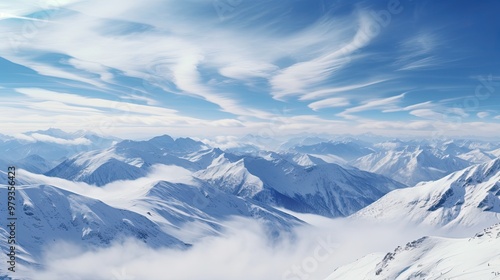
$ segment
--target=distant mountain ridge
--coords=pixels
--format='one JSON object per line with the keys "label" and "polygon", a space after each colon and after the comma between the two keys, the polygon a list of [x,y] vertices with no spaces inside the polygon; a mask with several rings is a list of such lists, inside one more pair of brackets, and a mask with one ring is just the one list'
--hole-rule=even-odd
{"label": "distant mountain ridge", "polygon": [[429,146],[412,146],[406,145],[393,149],[380,151],[359,158],[353,162],[353,165],[361,169],[387,176],[408,185],[414,185],[422,181],[436,180],[449,174],[454,171],[462,169],[473,164],[457,157],[446,154]]}

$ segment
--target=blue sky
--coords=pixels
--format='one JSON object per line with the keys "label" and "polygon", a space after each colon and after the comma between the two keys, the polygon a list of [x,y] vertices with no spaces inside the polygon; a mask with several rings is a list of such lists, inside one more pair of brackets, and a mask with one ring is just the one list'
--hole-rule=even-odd
{"label": "blue sky", "polygon": [[500,9],[499,1],[418,1],[404,0],[372,1],[312,0],[149,0],[141,1],[54,0],[50,1],[3,1],[0,5],[0,93],[0,119],[5,135],[53,127],[71,131],[82,129],[124,137],[141,137],[166,133],[176,136],[194,136],[203,137],[254,134],[273,137],[300,134],[357,134],[369,132],[382,135],[431,137],[450,136],[496,137],[500,128],[500,24],[497,13]]}

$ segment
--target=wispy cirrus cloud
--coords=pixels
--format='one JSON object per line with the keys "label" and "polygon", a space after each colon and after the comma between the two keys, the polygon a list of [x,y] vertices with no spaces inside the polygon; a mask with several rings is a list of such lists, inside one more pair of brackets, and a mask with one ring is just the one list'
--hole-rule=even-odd
{"label": "wispy cirrus cloud", "polygon": [[444,62],[434,56],[427,56],[429,57],[419,58],[413,61],[409,61],[399,68],[399,70],[411,70],[420,69],[431,68]]}
{"label": "wispy cirrus cloud", "polygon": [[83,137],[72,139],[64,139],[38,133],[33,133],[28,135],[20,134],[14,135],[15,138],[32,142],[43,142],[54,143],[64,145],[90,145],[91,141],[88,139]]}
{"label": "wispy cirrus cloud", "polygon": [[379,79],[381,80],[377,80],[364,83],[345,85],[347,86],[330,87],[322,89],[317,90],[303,94],[299,99],[300,100],[312,100],[321,98],[336,94],[343,93],[348,93],[354,90],[360,89],[385,82],[388,79]]}
{"label": "wispy cirrus cloud", "polygon": [[[292,36],[269,33],[263,33],[251,39],[241,35],[239,30],[232,28],[218,28],[217,23],[206,19],[201,20],[208,24],[204,26],[194,22],[178,21],[175,14],[171,18],[143,16],[141,12],[150,12],[158,8],[163,10],[174,6],[171,2],[148,1],[140,5],[133,1],[121,1],[119,9],[111,5],[100,6],[98,10],[92,9],[98,2],[90,1],[69,6],[76,14],[69,16],[63,14],[57,17],[58,24],[52,24],[38,30],[38,36],[29,39],[32,46],[39,46],[38,51],[45,52],[62,53],[70,57],[66,63],[74,69],[61,69],[61,65],[36,61],[31,58],[6,55],[15,62],[29,67],[42,75],[62,78],[90,84],[98,88],[109,91],[114,84],[118,83],[112,71],[122,73],[127,76],[148,80],[151,75],[147,70],[161,62],[164,73],[152,73],[163,79],[171,81],[178,91],[165,90],[198,98],[219,106],[222,111],[237,115],[267,118],[273,115],[255,108],[251,108],[232,94],[216,87],[209,86],[203,75],[202,68],[212,68],[223,76],[241,82],[254,78],[270,78],[278,68],[273,62],[283,57],[280,48],[292,46],[292,53],[299,54],[301,50],[326,40],[316,33],[326,31],[317,26]],[[132,26],[141,24],[153,27],[153,31],[136,32],[131,36],[125,32],[117,36],[110,36],[107,31],[125,23]],[[78,44],[82,36],[88,41],[94,42],[92,46]],[[70,26],[63,23],[71,20],[73,26],[78,26],[80,31],[76,34]],[[212,36],[198,36],[206,31]],[[89,15],[95,16],[94,20],[89,20]],[[161,32],[163,28],[168,28],[168,32]],[[88,76],[93,73],[97,78]]]}
{"label": "wispy cirrus cloud", "polygon": [[176,110],[159,107],[149,106],[132,103],[102,99],[103,98],[93,98],[85,97],[75,94],[62,93],[34,88],[18,88],[16,91],[36,101],[53,101],[49,104],[55,104],[62,103],[85,108],[101,108],[111,110],[116,110],[126,112],[148,115],[152,114],[164,116],[176,116]]}
{"label": "wispy cirrus cloud", "polygon": [[374,20],[367,13],[361,12],[358,15],[358,28],[355,33],[351,35],[350,29],[345,30],[339,37],[340,40],[350,40],[347,44],[341,45],[337,44],[331,51],[318,56],[312,59],[296,63],[282,70],[275,76],[270,81],[273,91],[273,97],[280,100],[292,95],[302,95],[311,90],[311,85],[316,85],[320,84],[332,76],[331,75],[352,61],[355,57],[353,53],[368,44],[374,36],[369,31],[370,26]]}
{"label": "wispy cirrus cloud", "polygon": [[348,99],[339,97],[337,98],[331,98],[325,99],[309,104],[308,107],[309,107],[315,111],[325,108],[344,107],[350,105],[350,101]]}
{"label": "wispy cirrus cloud", "polygon": [[427,101],[423,102],[407,106],[403,107],[400,107],[389,109],[384,110],[382,111],[386,113],[391,112],[410,111],[412,111],[413,110],[431,108],[435,108],[437,106],[431,101]]}
{"label": "wispy cirrus cloud", "polygon": [[230,65],[224,67],[219,70],[220,74],[226,77],[238,80],[242,80],[254,78],[267,78],[271,76],[278,68],[277,66],[269,63],[264,63],[266,62],[261,63],[249,61],[240,61],[240,62]]}
{"label": "wispy cirrus cloud", "polygon": [[[336,131],[369,121],[391,121],[394,116],[420,121],[455,115],[465,121],[472,115],[491,121],[498,120],[477,112],[496,112],[497,96],[491,93],[487,104],[494,108],[479,108],[474,112],[456,110],[454,104],[474,92],[475,82],[468,87],[467,80],[472,74],[498,76],[496,68],[488,68],[497,53],[483,53],[479,40],[473,45],[456,34],[462,32],[454,25],[446,25],[443,18],[428,21],[410,17],[414,4],[402,1],[403,13],[392,15],[387,27],[375,16],[388,7],[363,1],[341,3],[337,1],[243,1],[228,10],[222,21],[212,1],[109,0],[67,1],[60,0],[38,2],[18,1],[0,4],[0,10],[7,15],[0,22],[0,39],[8,43],[0,45],[0,67],[6,67],[0,90],[10,95],[18,88],[36,88],[83,97],[81,105],[66,99],[48,98],[23,95],[25,99],[12,106],[10,98],[2,98],[0,117],[8,120],[7,113],[17,115],[15,128],[21,130],[38,125],[49,126],[55,124],[70,127],[78,124],[77,117],[84,116],[93,123],[103,119],[120,125],[121,129],[139,130],[151,133],[158,127],[175,127],[177,131],[207,133],[204,127],[211,127],[210,133],[258,133],[272,127],[274,136],[310,129],[319,132],[336,125]],[[125,110],[89,104],[89,98],[105,100],[131,108]],[[466,54],[475,59],[473,70],[459,54]],[[426,93],[403,99],[399,94],[406,91]],[[286,116],[278,111],[284,107],[289,108]],[[339,113],[326,115],[326,108]],[[453,48],[446,48],[454,37]],[[495,86],[489,83],[486,91]]]}
{"label": "wispy cirrus cloud", "polygon": [[386,111],[399,106],[396,106],[402,101],[406,93],[402,93],[402,94],[385,98],[371,100],[364,103],[358,106],[352,107],[345,110],[337,115],[346,119],[356,119],[357,117],[352,114],[365,111],[374,110]]}
{"label": "wispy cirrus cloud", "polygon": [[440,120],[445,119],[445,114],[440,113],[430,109],[417,109],[409,112],[409,114],[422,118],[431,119],[438,119]]}
{"label": "wispy cirrus cloud", "polygon": [[438,56],[438,50],[444,43],[444,38],[436,33],[428,32],[421,32],[407,39],[400,43],[399,50],[400,54],[395,63],[399,70],[414,70],[432,68],[439,66],[448,62],[442,56]]}

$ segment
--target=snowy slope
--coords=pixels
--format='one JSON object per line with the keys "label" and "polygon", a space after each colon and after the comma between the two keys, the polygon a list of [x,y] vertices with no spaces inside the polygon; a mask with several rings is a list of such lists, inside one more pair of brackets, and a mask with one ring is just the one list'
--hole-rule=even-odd
{"label": "snowy slope", "polygon": [[[92,250],[109,246],[115,241],[120,241],[126,238],[138,239],[152,248],[187,248],[193,243],[204,237],[224,234],[235,218],[249,218],[257,220],[264,225],[269,237],[278,238],[283,232],[290,233],[293,228],[304,223],[295,217],[258,202],[228,194],[190,176],[190,171],[176,166],[163,167],[154,175],[131,181],[122,181],[99,187],[33,173],[23,170],[18,170],[19,177],[16,197],[18,229],[17,233],[19,264],[29,267],[42,265],[43,253],[57,243],[66,242]],[[0,241],[7,238],[6,223],[0,226]],[[5,185],[0,187],[0,196],[7,197]],[[1,217],[7,217],[5,206],[0,211]],[[5,242],[0,247],[6,252]],[[5,173],[0,173],[1,177],[5,177]],[[157,180],[163,176],[164,180]]]}
{"label": "snowy slope", "polygon": [[464,168],[472,164],[459,158],[445,154],[428,146],[407,146],[395,148],[392,147],[388,150],[378,152],[367,155],[356,160],[352,164],[360,169],[384,175],[395,180],[408,185],[414,185],[422,181],[427,181],[436,180],[445,176],[453,172]]}
{"label": "snowy slope", "polygon": [[287,160],[292,162],[298,165],[306,167],[309,167],[317,165],[327,164],[328,162],[318,157],[308,154],[297,153],[291,154],[287,153],[289,154],[284,154],[284,156]]}
{"label": "snowy slope", "polygon": [[174,140],[173,138],[167,135],[158,136],[146,141],[138,141],[126,140],[116,144],[115,150],[121,154],[126,154],[129,156],[134,156],[137,152],[142,156],[146,152],[151,155],[158,152],[162,154],[172,154],[178,156],[180,156],[188,154],[208,148],[204,143],[193,140],[189,138],[178,138]]}
{"label": "snowy slope", "polygon": [[225,223],[235,217],[244,217],[257,219],[264,223],[272,234],[278,236],[282,230],[288,232],[294,227],[302,223],[296,218],[266,205],[247,199],[228,194],[201,182],[190,185],[188,184],[160,181],[139,187],[145,189],[144,193],[131,199],[127,197],[127,202],[111,199],[106,200],[117,207],[129,209],[146,216],[160,225],[164,231],[177,237],[186,242],[193,242],[196,238],[208,235],[221,234],[225,228]]}
{"label": "snowy slope", "polygon": [[358,210],[374,201],[386,193],[397,188],[401,188],[405,186],[383,176],[354,169],[345,169],[335,164],[305,165],[296,163],[286,156],[272,153],[265,157],[240,157],[234,158],[227,154],[223,154],[216,158],[207,169],[196,172],[195,176],[210,183],[223,191],[243,197],[249,197],[268,204],[299,212],[314,213],[329,216],[346,216]]}
{"label": "snowy slope", "polygon": [[221,154],[219,157],[215,158],[207,168],[194,174],[198,178],[207,181],[222,191],[236,195],[246,197],[253,197],[259,192],[263,190],[263,183],[261,179],[250,173],[245,166],[245,159],[243,158],[232,161],[228,159],[226,154]]}
{"label": "snowy slope", "polygon": [[84,183],[78,183],[59,178],[55,178],[31,173],[21,170],[19,175],[26,181],[22,182],[30,186],[48,184],[56,185],[58,189],[101,201],[114,209],[122,209],[133,212],[152,221],[159,226],[163,232],[173,235],[185,242],[190,242],[201,235],[207,235],[220,234],[225,227],[225,223],[235,217],[255,218],[267,225],[270,232],[290,231],[292,227],[303,223],[290,215],[253,200],[239,197],[223,192],[204,182],[192,177],[191,171],[175,166],[156,165],[152,167],[153,173],[135,180],[120,181],[100,187],[91,186]]}
{"label": "snowy slope", "polygon": [[441,150],[444,153],[449,155],[456,156],[463,154],[465,154],[473,150],[474,150],[474,148],[470,148],[471,145],[476,146],[477,146],[477,144],[469,143],[465,143],[461,141],[448,140],[448,141],[433,143],[432,146],[437,149]]}
{"label": "snowy slope", "polygon": [[475,163],[482,163],[490,161],[495,158],[497,157],[493,155],[479,149],[475,149],[468,152],[458,155],[457,157],[462,159],[468,162]]}
{"label": "snowy slope", "polygon": [[198,169],[204,169],[211,165],[214,159],[215,159],[225,152],[218,148],[214,148],[212,149],[208,149],[199,151],[183,156],[182,158],[190,161],[191,162],[195,163]]}
{"label": "snowy slope", "polygon": [[139,178],[146,175],[151,165],[158,164],[170,164],[179,166],[190,169],[198,168],[190,160],[180,158],[206,148],[204,144],[188,138],[180,138],[173,140],[170,136],[165,135],[153,138],[147,141],[135,141],[125,140],[105,150],[100,150],[83,153],[66,160],[45,174],[49,176],[64,178],[70,180],[80,181],[99,186],[118,180],[130,180]]}
{"label": "snowy slope", "polygon": [[293,150],[301,153],[305,153],[315,155],[319,155],[335,157],[341,159],[345,162],[348,162],[359,158],[360,157],[370,154],[374,152],[374,150],[366,146],[369,143],[363,143],[364,145],[357,142],[349,141],[331,141],[327,142],[323,142],[311,145],[305,145],[297,146],[293,147]]}
{"label": "snowy slope", "polygon": [[393,252],[385,254],[371,254],[360,259],[355,262],[336,269],[326,280],[357,279],[361,280],[392,279],[396,280],[411,279],[460,279],[464,280],[475,279],[500,279],[500,224],[496,224],[471,238],[456,239],[436,237],[424,237],[396,248]]}
{"label": "snowy slope", "polygon": [[328,142],[329,140],[325,138],[317,137],[296,137],[289,139],[280,145],[279,150],[286,151],[292,149],[297,146],[305,146],[317,144],[323,142]]}
{"label": "snowy slope", "polygon": [[500,220],[500,158],[483,164],[475,165],[460,171],[455,172],[437,181],[424,183],[411,188],[392,191],[372,204],[354,214],[352,218],[361,218],[391,221],[405,221],[424,224],[450,227],[457,226],[475,226],[494,223]]}
{"label": "snowy slope", "polygon": [[500,154],[496,155],[494,150],[499,148],[499,142],[485,142],[481,141],[461,140],[447,140],[449,141],[435,143],[434,142],[432,146],[446,154],[460,158],[467,161],[471,163],[482,163],[487,162],[491,160],[500,156]]}
{"label": "snowy slope", "polygon": [[495,157],[500,157],[500,148],[489,152],[489,154],[490,154]]}
{"label": "snowy slope", "polygon": [[[41,250],[56,242],[66,241],[85,246],[106,246],[112,241],[122,237],[132,237],[137,238],[153,246],[185,246],[182,242],[162,231],[159,226],[143,216],[128,210],[114,208],[98,200],[87,197],[52,186],[46,185],[18,186],[16,198],[17,207],[16,211],[18,227],[17,236],[17,242],[35,258],[40,256]],[[7,188],[0,188],[0,195],[7,198]],[[0,214],[3,218],[7,216],[6,207],[1,207]]]}
{"label": "snowy slope", "polygon": [[275,206],[279,206],[300,212],[315,213],[328,216],[346,216],[369,204],[391,190],[405,186],[382,176],[352,168],[344,168],[338,165],[329,163],[310,155],[297,153],[291,154],[281,154],[260,151],[256,156],[246,155],[239,156],[223,152],[218,148],[208,149],[204,144],[188,139],[173,140],[170,136],[160,136],[147,141],[123,141],[106,150],[83,153],[65,161],[45,175],[102,186],[120,180],[134,180],[146,176],[154,164],[173,165],[196,172],[196,177],[229,194],[252,199]]}
{"label": "snowy slope", "polygon": [[196,177],[226,193],[259,201],[265,204],[283,207],[300,212],[315,213],[328,216],[346,216],[369,204],[391,190],[405,186],[382,176],[351,168],[346,169],[334,164],[330,164],[310,155],[294,154],[258,153],[262,156],[240,156],[224,153],[219,149],[206,149],[201,145],[196,145],[192,148],[178,148],[170,137],[164,136],[139,143],[132,141],[124,141],[104,151],[96,151],[80,154],[64,162],[50,171],[45,175],[102,186],[120,180],[134,180],[146,176],[153,165],[158,163],[178,166],[196,172]]}
{"label": "snowy slope", "polygon": [[46,175],[76,181],[80,181],[101,186],[117,180],[135,179],[147,175],[147,169],[141,168],[143,163],[141,159],[128,159],[117,154],[113,147],[103,151],[95,151],[79,154],[71,158],[66,160],[51,170],[46,173]]}
{"label": "snowy slope", "polygon": [[42,174],[48,171],[54,167],[54,164],[50,163],[40,156],[35,154],[33,154],[12,163],[13,164],[17,167],[20,168],[30,171],[30,172]]}

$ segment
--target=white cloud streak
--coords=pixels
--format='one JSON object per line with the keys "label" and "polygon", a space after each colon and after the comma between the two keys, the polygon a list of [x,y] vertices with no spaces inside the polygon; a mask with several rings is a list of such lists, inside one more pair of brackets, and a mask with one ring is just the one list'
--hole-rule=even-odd
{"label": "white cloud streak", "polygon": [[89,98],[74,94],[62,93],[41,89],[33,88],[18,88],[16,91],[36,101],[49,101],[63,103],[81,107],[99,108],[117,110],[124,112],[148,115],[171,116],[175,116],[176,110],[159,107],[149,106],[132,103],[108,100],[99,98]]}
{"label": "white cloud streak", "polygon": [[[337,45],[333,51],[329,52],[310,60],[299,62],[281,71],[274,77],[270,80],[273,90],[273,98],[281,100],[289,96],[298,95],[302,95],[311,89],[311,85],[317,85],[322,83],[334,73],[352,61],[351,60],[356,57],[352,54],[357,50],[367,45],[374,37],[368,30],[373,23],[373,19],[365,13],[359,13],[358,18],[359,28],[351,39],[349,43],[343,46]],[[346,29],[346,34],[341,35],[346,39],[348,33]]]}
{"label": "white cloud streak", "polygon": [[325,108],[344,107],[350,105],[350,103],[348,99],[339,97],[340,98],[330,98],[315,102],[312,103],[308,105],[308,107],[315,111]]}
{"label": "white cloud streak", "polygon": [[395,63],[399,68],[399,70],[414,70],[434,68],[437,66],[445,64],[447,61],[444,60],[435,55],[436,50],[443,44],[443,36],[428,32],[422,32],[403,41],[400,45],[400,55]]}
{"label": "white cloud streak", "polygon": [[479,112],[477,113],[477,117],[478,117],[482,119],[487,117],[491,115],[490,114],[489,112]]}
{"label": "white cloud streak", "polygon": [[380,80],[365,83],[355,84],[339,87],[332,87],[324,89],[317,90],[307,93],[306,93],[299,98],[301,100],[311,100],[316,99],[335,94],[347,92],[367,87],[373,85],[381,83],[388,80],[382,79]]}
{"label": "white cloud streak", "polygon": [[439,120],[443,120],[445,119],[445,115],[441,113],[436,112],[430,109],[419,109],[411,111],[410,110],[410,114],[421,118],[432,119]]}
{"label": "white cloud streak", "polygon": [[91,143],[89,139],[82,137],[74,139],[66,139],[58,138],[47,135],[36,133],[35,133],[28,135],[23,135],[26,137],[20,137],[20,139],[26,140],[34,142],[45,142],[58,144],[63,145],[90,145]]}
{"label": "white cloud streak", "polygon": [[351,114],[356,113],[365,111],[374,110],[382,110],[380,111],[389,110],[392,108],[396,107],[396,104],[400,103],[404,97],[406,93],[402,93],[402,94],[386,98],[371,100],[361,105],[349,108],[336,115],[343,117],[347,119],[354,119],[357,117]]}

